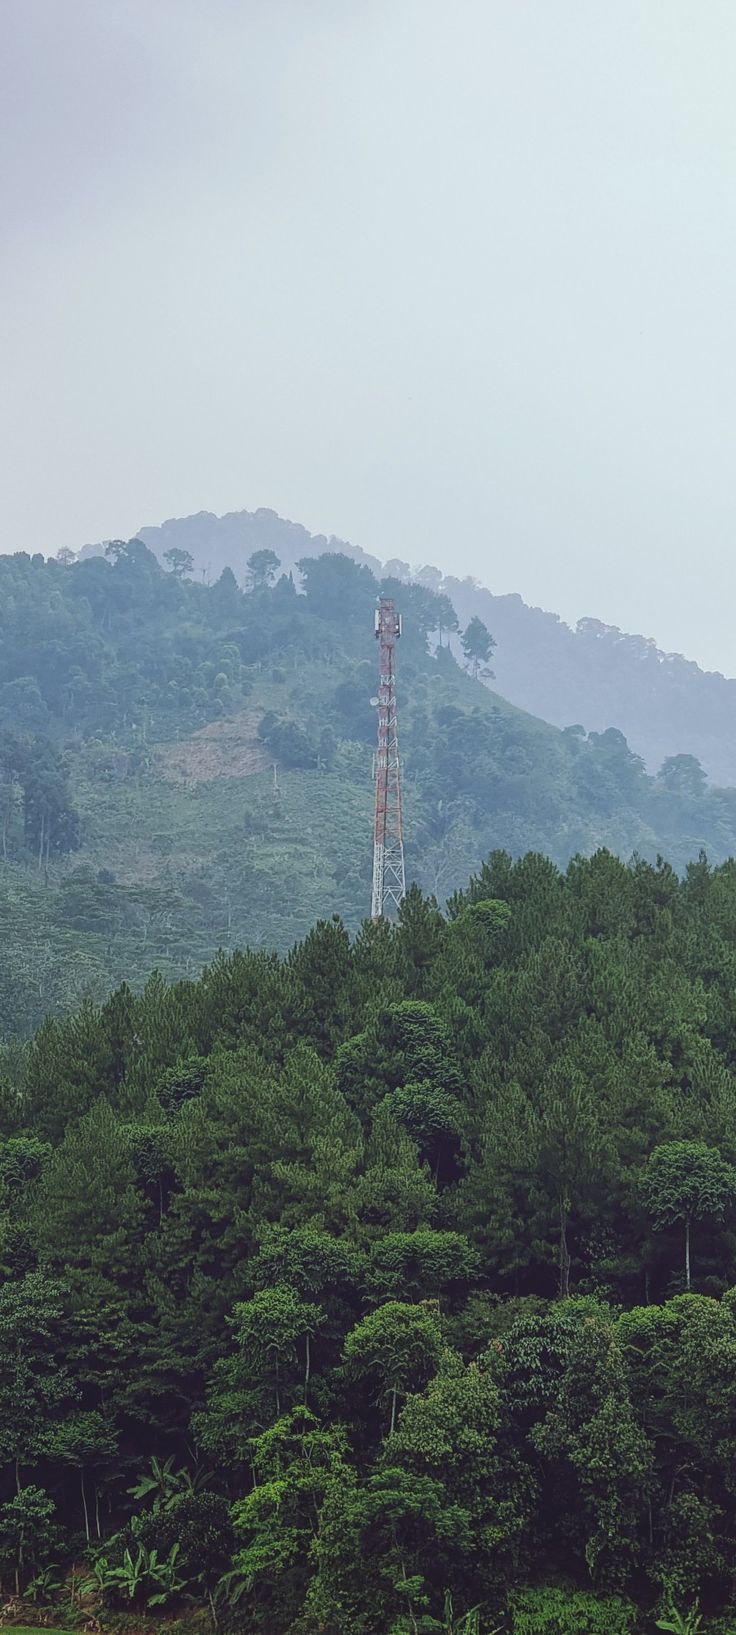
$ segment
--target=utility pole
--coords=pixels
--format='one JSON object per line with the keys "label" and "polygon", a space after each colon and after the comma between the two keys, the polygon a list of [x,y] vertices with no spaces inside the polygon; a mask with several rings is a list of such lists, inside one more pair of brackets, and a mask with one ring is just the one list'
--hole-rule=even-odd
{"label": "utility pole", "polygon": [[374,767],[375,799],[372,898],[371,915],[374,920],[395,917],[405,893],[401,776],[398,739],[395,679],[395,657],[396,643],[402,632],[402,621],[392,600],[382,597],[375,612],[375,633],[379,648],[378,735]]}

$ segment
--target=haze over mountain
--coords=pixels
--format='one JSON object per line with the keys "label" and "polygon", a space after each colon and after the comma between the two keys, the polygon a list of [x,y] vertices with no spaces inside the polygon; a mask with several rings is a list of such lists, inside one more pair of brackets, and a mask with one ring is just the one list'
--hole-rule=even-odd
{"label": "haze over mountain", "polygon": [[618,0],[529,0],[523,7],[494,0],[377,0],[372,4],[174,0],[7,0],[3,6],[2,107],[7,134],[0,297],[3,479],[0,549],[45,550],[135,529],[139,522],[209,505],[228,511],[256,492],[287,515],[411,558],[487,578],[486,563],[502,552],[514,574],[491,582],[575,619],[589,611],[722,669],[731,667],[734,592],[733,483],[736,235],[733,230],[736,24],[727,0]]}
{"label": "haze over mountain", "polygon": [[[414,570],[413,578],[450,596],[463,627],[474,614],[484,621],[498,642],[493,664],[496,690],[517,705],[560,727],[581,724],[590,732],[616,726],[652,771],[657,771],[665,758],[684,752],[698,757],[711,782],[728,785],[736,783],[736,681],[703,669],[682,655],[663,653],[652,637],[626,633],[596,618],[585,618],[573,629],[555,613],[527,605],[519,595],[497,595],[471,579],[456,579],[447,562]],[[140,529],[139,535],[161,559],[170,547],[188,550],[194,558],[196,574],[212,579],[228,565],[241,579],[247,557],[254,549],[273,548],[286,571],[293,569],[301,556],[337,549],[381,573],[379,559],[344,541],[313,534],[267,509],[233,512],[221,517],[205,512]],[[412,574],[409,564],[394,559],[383,566],[402,579]]]}

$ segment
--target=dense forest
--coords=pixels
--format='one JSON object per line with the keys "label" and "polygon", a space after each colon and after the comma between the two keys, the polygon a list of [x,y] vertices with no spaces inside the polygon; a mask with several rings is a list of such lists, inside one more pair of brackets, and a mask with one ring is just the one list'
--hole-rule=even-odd
{"label": "dense forest", "polygon": [[[595,617],[585,617],[572,629],[557,614],[525,603],[520,595],[494,592],[499,562],[503,562],[506,583],[508,549],[496,540],[489,541],[482,581],[455,578],[450,568],[454,547],[450,542],[444,564],[417,566],[395,559],[383,566],[378,558],[342,541],[316,535],[264,508],[218,516],[205,512],[139,530],[142,538],[161,558],[167,549],[184,548],[193,556],[196,572],[215,577],[227,565],[239,574],[249,553],[264,546],[275,550],[288,569],[301,557],[338,550],[369,566],[378,578],[384,572],[416,581],[450,596],[463,625],[478,616],[491,628],[498,642],[496,669],[499,691],[512,702],[560,728],[579,721],[590,732],[616,725],[653,773],[668,756],[686,752],[698,757],[713,783],[736,784],[736,680],[703,669],[682,655],[662,652],[652,637],[625,632]],[[605,609],[591,608],[590,614],[602,614]]]}
{"label": "dense forest", "polygon": [[[337,913],[354,933],[370,900],[371,769],[376,673],[373,613],[379,582],[368,567],[334,551],[302,558],[288,575],[270,546],[251,551],[238,580],[227,567],[210,586],[192,577],[192,555],[171,544],[162,561],[139,539],[80,560],[0,557],[0,919],[5,957],[0,975],[0,1035],[28,1034],[47,1013],[62,1014],[89,997],[98,1001],[123,980],[140,987],[155,966],[169,979],[194,975],[218,952],[247,944],[284,953],[318,918]],[[560,866],[603,845],[622,857],[666,855],[679,871],[703,849],[717,863],[736,850],[736,791],[709,788],[697,760],[685,754],[669,757],[651,778],[616,726],[588,735],[578,725],[561,732],[518,710],[490,689],[504,643],[477,618],[462,622],[447,595],[388,576],[380,582],[405,614],[398,678],[409,878],[444,902],[496,847],[517,856],[541,850]]]}
{"label": "dense forest", "polygon": [[220,955],[198,979],[169,984],[155,974],[138,997],[128,987],[64,1020],[47,1020],[27,1047],[5,1046],[0,1099],[0,1564],[4,1585],[52,1606],[65,1621],[132,1612],[138,1631],[195,1605],[188,1627],[282,1635],[621,1635],[658,1628],[724,1635],[736,1627],[734,1505],[736,1434],[736,866],[623,864],[604,850],[561,871],[546,858],[495,853],[444,912],[412,887],[397,926],[367,922],[352,939],[338,919],[323,920],[283,958],[261,950]]}

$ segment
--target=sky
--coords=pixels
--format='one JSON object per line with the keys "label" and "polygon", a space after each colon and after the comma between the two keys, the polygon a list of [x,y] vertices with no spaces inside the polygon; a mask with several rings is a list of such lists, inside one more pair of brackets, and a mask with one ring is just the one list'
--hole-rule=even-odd
{"label": "sky", "polygon": [[655,638],[662,647],[735,675],[736,492],[736,7],[728,0],[342,0],[0,0],[0,550],[46,551],[132,533],[172,515],[268,506],[318,532],[341,535],[376,555],[432,564],[558,612],[570,622],[588,615]]}

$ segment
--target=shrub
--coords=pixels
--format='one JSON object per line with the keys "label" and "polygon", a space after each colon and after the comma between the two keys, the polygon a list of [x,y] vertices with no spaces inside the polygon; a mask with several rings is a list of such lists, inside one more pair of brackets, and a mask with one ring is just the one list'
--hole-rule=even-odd
{"label": "shrub", "polygon": [[173,1499],[167,1508],[138,1517],[133,1524],[136,1542],[149,1551],[156,1549],[159,1559],[167,1557],[174,1545],[179,1545],[178,1568],[187,1581],[200,1580],[208,1587],[214,1584],[229,1565],[235,1541],[228,1503],[221,1496],[210,1492],[181,1494]]}
{"label": "shrub", "polygon": [[515,1591],[509,1597],[512,1635],[629,1635],[635,1625],[637,1614],[633,1604],[617,1597],[597,1596],[586,1592],[551,1586]]}

